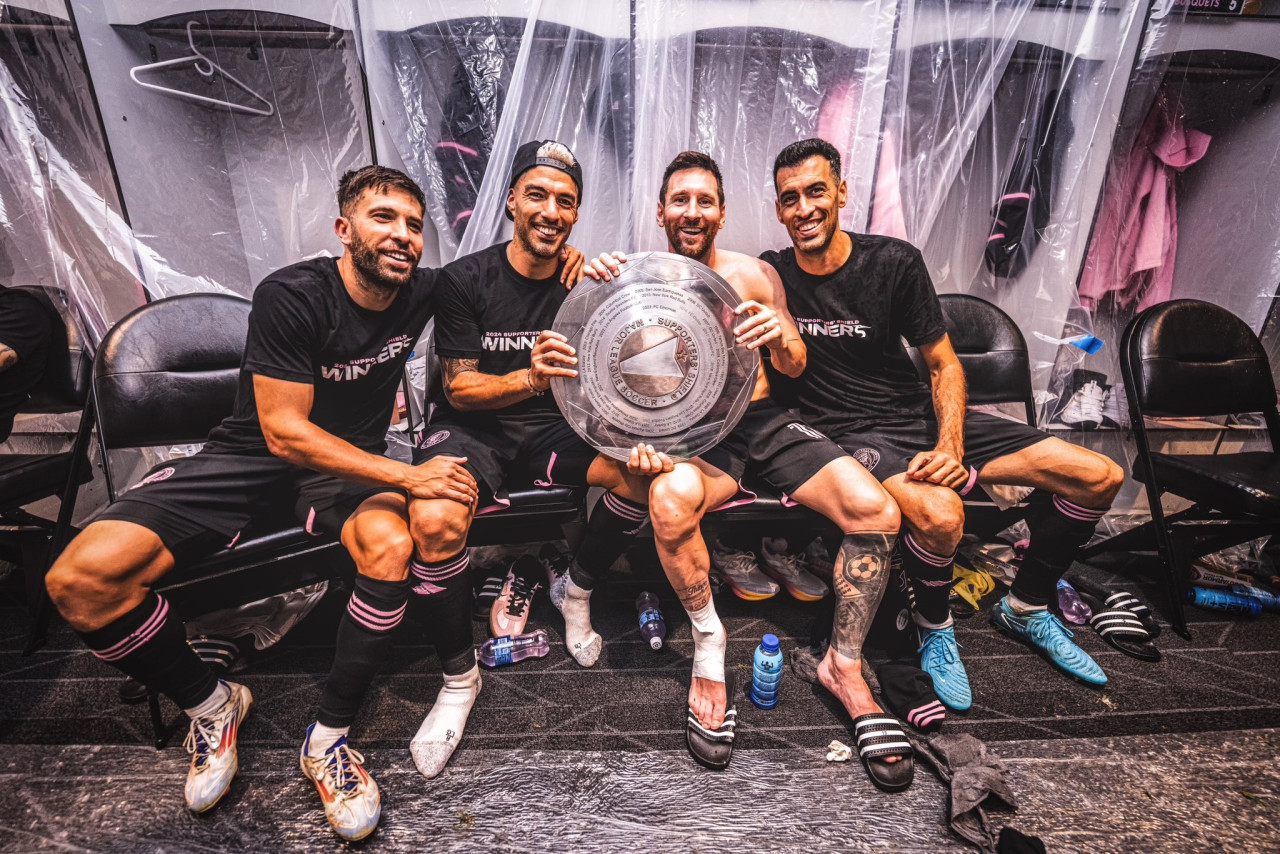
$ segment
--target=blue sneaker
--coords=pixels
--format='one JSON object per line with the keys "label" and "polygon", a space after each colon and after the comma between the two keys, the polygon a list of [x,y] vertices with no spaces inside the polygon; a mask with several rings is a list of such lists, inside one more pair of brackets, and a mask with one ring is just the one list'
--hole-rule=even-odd
{"label": "blue sneaker", "polygon": [[1016,614],[1003,598],[992,611],[992,623],[1000,630],[1014,638],[1036,649],[1053,664],[1069,675],[1089,684],[1100,686],[1108,682],[1106,674],[1092,658],[1069,639],[1074,635],[1047,609],[1037,610],[1024,616]]}
{"label": "blue sneaker", "polygon": [[938,629],[920,629],[922,640],[918,651],[921,657],[921,669],[932,677],[935,693],[944,705],[955,711],[966,711],[972,704],[972,693],[966,670],[959,656],[959,646],[952,626]]}

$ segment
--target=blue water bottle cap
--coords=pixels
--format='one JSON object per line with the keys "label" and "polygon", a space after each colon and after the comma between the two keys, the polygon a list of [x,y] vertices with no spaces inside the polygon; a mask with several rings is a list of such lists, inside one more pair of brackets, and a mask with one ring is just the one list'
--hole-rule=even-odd
{"label": "blue water bottle cap", "polygon": [[766,653],[772,653],[778,651],[779,647],[779,641],[776,635],[767,632],[762,638],[761,647]]}

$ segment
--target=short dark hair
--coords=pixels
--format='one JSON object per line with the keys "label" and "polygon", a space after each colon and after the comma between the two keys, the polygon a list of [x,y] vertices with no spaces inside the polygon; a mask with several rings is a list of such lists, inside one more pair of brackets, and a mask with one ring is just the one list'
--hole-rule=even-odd
{"label": "short dark hair", "polygon": [[831,143],[819,138],[810,138],[793,143],[785,147],[777,156],[774,163],[773,174],[775,189],[777,188],[777,177],[780,169],[797,166],[813,156],[820,156],[828,162],[832,173],[838,183],[841,177],[841,157],[839,152]]}
{"label": "short dark hair", "polygon": [[663,174],[659,195],[659,200],[664,203],[670,177],[677,172],[692,169],[700,169],[710,172],[715,178],[720,205],[724,205],[725,200],[722,176],[718,165],[714,159],[707,154],[696,151],[684,151],[677,155],[667,166]]}
{"label": "short dark hair", "polygon": [[340,179],[337,195],[340,215],[349,217],[362,194],[370,191],[384,193],[393,190],[403,191],[413,198],[425,212],[425,198],[422,190],[416,182],[403,172],[383,166],[369,165],[345,173]]}

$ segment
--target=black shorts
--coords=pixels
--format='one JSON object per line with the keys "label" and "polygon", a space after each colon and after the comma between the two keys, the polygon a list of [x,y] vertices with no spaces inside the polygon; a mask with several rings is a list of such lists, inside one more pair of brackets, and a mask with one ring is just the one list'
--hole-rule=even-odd
{"label": "black shorts", "polygon": [[298,467],[273,456],[201,452],[192,456],[162,462],[92,520],[122,520],[142,525],[156,533],[169,551],[179,557],[191,557],[233,546],[253,522],[293,520],[303,523],[309,533],[339,535],[345,522],[366,498],[393,490],[363,485]]}
{"label": "black shorts", "polygon": [[803,421],[795,412],[785,409],[769,398],[752,401],[732,432],[717,445],[700,455],[703,461],[741,481],[745,475],[758,478],[787,496],[793,493],[830,462],[847,455],[837,444]]}
{"label": "black shorts", "polygon": [[[913,458],[919,453],[933,449],[937,443],[938,423],[931,419],[910,420],[880,423],[870,428],[852,428],[826,427],[829,435],[881,482],[905,471]],[[1017,452],[1049,438],[1048,434],[1026,424],[979,412],[966,413],[964,429],[964,465],[969,468],[970,478],[956,490],[966,496],[976,484],[978,471],[990,461]]]}
{"label": "black shorts", "polygon": [[505,419],[493,418],[488,425],[463,424],[443,420],[432,424],[425,433],[419,447],[415,449],[413,462],[417,466],[438,455],[466,457],[465,468],[476,478],[480,491],[477,515],[496,511],[508,506],[505,488],[532,484],[538,487],[586,485],[587,471],[599,453],[578,435],[559,413],[541,413],[537,415]]}

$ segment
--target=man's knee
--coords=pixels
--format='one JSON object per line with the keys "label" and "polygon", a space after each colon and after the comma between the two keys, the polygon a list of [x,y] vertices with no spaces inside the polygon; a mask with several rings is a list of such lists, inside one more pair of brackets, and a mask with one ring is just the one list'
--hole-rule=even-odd
{"label": "man's knee", "polygon": [[859,483],[841,490],[841,511],[843,518],[838,521],[843,531],[871,531],[896,532],[901,524],[901,515],[898,505],[883,487],[873,480],[867,479],[866,483]]}
{"label": "man's knee", "polygon": [[700,473],[691,466],[680,464],[673,471],[655,478],[649,489],[649,500],[650,516],[655,538],[659,540],[668,542],[689,536],[698,526],[703,515],[706,496],[705,489]]}
{"label": "man's knee", "polygon": [[401,518],[392,514],[368,512],[359,513],[352,518],[348,530],[344,531],[343,541],[361,573],[378,579],[394,581],[407,577],[409,559],[413,556],[413,540],[407,526]]}
{"label": "man's knee", "polygon": [[410,519],[411,549],[416,543],[419,556],[428,561],[441,560],[457,554],[465,545],[472,518],[472,512],[470,506],[451,500],[441,499],[428,501],[414,501],[409,504]]}
{"label": "man's knee", "polygon": [[921,499],[915,502],[907,514],[907,522],[925,542],[926,548],[939,553],[948,553],[954,550],[963,536],[965,517],[962,499],[950,489],[939,488],[929,490]]}
{"label": "man's knee", "polygon": [[93,630],[107,623],[145,593],[144,587],[168,567],[167,552],[154,534],[137,526],[137,532],[127,531],[122,538],[120,529],[105,530],[99,526],[105,524],[118,527],[119,523],[95,523],[71,541],[50,569],[45,580],[50,599],[61,614],[78,630]]}
{"label": "man's knee", "polygon": [[1109,458],[1100,454],[1096,454],[1097,462],[1092,473],[1093,475],[1088,485],[1089,491],[1093,497],[1097,499],[1097,506],[1110,505],[1124,483],[1124,469]]}

